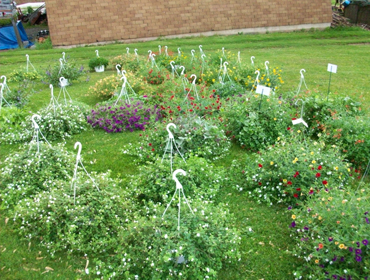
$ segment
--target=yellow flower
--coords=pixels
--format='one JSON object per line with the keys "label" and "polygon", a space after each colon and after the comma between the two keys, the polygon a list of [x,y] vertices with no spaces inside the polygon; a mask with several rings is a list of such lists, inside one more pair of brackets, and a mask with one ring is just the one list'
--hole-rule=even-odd
{"label": "yellow flower", "polygon": [[299,130],[296,132],[301,133],[301,131]]}
{"label": "yellow flower", "polygon": [[292,217],[291,215],[292,219],[296,219],[296,215],[292,215]]}
{"label": "yellow flower", "polygon": [[337,165],[336,167],[333,168],[337,171],[339,170],[338,166]]}
{"label": "yellow flower", "polygon": [[280,137],[278,137],[277,139],[279,142],[280,138]]}
{"label": "yellow flower", "polygon": [[287,183],[287,179],[283,179],[283,183]]}
{"label": "yellow flower", "polygon": [[213,84],[215,81],[215,79],[212,79]]}
{"label": "yellow flower", "polygon": [[274,118],[275,121],[278,119]]}
{"label": "yellow flower", "polygon": [[271,160],[270,165],[273,165],[275,163],[272,161]]}
{"label": "yellow flower", "polygon": [[336,241],[335,244],[336,245],[338,245],[340,243]]}
{"label": "yellow flower", "polygon": [[314,164],[317,162],[314,160],[311,162]]}
{"label": "yellow flower", "polygon": [[340,249],[344,249],[345,247],[345,245],[344,244],[340,244],[339,247]]}
{"label": "yellow flower", "polygon": [[317,260],[316,258],[315,263],[318,264],[319,262],[318,258]]}
{"label": "yellow flower", "polygon": [[320,216],[317,218],[320,220],[322,220],[322,217]]}
{"label": "yellow flower", "polygon": [[314,152],[309,153],[312,155],[314,155]]}

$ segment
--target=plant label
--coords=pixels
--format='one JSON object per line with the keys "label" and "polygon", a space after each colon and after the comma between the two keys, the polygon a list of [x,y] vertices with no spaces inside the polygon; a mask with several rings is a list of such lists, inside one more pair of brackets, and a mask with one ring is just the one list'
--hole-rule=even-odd
{"label": "plant label", "polygon": [[308,126],[306,122],[301,118],[297,118],[299,119],[292,120],[293,125],[295,125],[301,123],[307,127],[308,129]]}
{"label": "plant label", "polygon": [[337,65],[331,64],[329,62],[328,66],[327,71],[333,73],[337,73]]}
{"label": "plant label", "polygon": [[257,93],[267,96],[271,95],[270,94],[270,92],[271,88],[260,85],[257,85],[256,92]]}

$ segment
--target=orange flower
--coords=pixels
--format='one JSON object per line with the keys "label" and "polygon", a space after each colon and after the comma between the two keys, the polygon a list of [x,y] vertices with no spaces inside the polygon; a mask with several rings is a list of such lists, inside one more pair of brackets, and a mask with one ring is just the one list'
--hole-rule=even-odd
{"label": "orange flower", "polygon": [[325,246],[321,243],[320,242],[318,246],[319,248],[320,249],[321,249]]}

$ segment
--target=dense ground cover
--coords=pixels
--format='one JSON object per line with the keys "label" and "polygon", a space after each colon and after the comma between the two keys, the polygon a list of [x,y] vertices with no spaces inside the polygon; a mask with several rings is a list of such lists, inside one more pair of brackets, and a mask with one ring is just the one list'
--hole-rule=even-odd
{"label": "dense ground cover", "polygon": [[[109,107],[117,106],[106,101],[114,91],[119,93],[121,82],[100,95],[96,88],[102,78],[106,78],[110,86],[115,79],[115,63],[120,62],[127,67],[127,80],[149,109],[163,106],[162,112],[167,122],[171,117],[177,126],[174,134],[179,140],[180,150],[194,170],[210,170],[210,176],[198,177],[191,174],[189,181],[184,182],[184,190],[195,206],[201,204],[189,190],[202,194],[202,200],[213,200],[221,205],[227,204],[235,219],[229,221],[242,240],[239,248],[240,260],[230,266],[224,265],[218,275],[218,279],[294,279],[293,273],[307,277],[312,273],[314,279],[325,276],[325,269],[334,275],[342,276],[341,264],[332,269],[319,266],[329,257],[320,250],[330,245],[316,237],[317,252],[308,241],[303,254],[293,240],[307,239],[306,235],[295,237],[299,217],[304,233],[311,223],[317,223],[311,236],[322,235],[316,228],[328,229],[318,221],[337,221],[338,217],[325,217],[315,200],[306,198],[315,193],[320,200],[336,201],[318,192],[324,188],[348,188],[353,196],[339,200],[347,199],[355,210],[340,210],[357,216],[365,208],[368,195],[365,188],[357,190],[358,182],[351,180],[365,170],[368,157],[367,102],[369,65],[364,63],[370,41],[368,32],[357,29],[320,30],[291,33],[165,40],[127,45],[116,44],[98,47],[100,55],[111,59],[110,71],[102,73],[84,73],[90,58],[94,57],[96,46],[64,50],[57,49],[41,51],[13,51],[1,54],[0,74],[9,77],[12,72],[26,66],[25,54],[29,53],[32,64],[41,72],[32,85],[8,80],[9,88],[28,88],[21,100],[30,99],[18,118],[22,119],[31,112],[35,113],[50,102],[50,91],[47,81],[40,83],[41,76],[58,68],[62,50],[81,74],[67,90],[79,112],[97,121],[96,115],[89,110],[98,103],[99,114]],[[110,186],[106,191],[123,196],[128,192],[151,203],[166,202],[172,196],[171,179],[164,167],[157,165],[155,158],[163,156],[166,135],[165,124],[156,126],[156,130],[110,133],[110,128],[104,130],[92,129],[77,122],[67,129],[65,125],[71,113],[63,109],[57,119],[49,117],[66,135],[49,132],[50,137],[66,139],[53,141],[53,145],[65,141],[67,150],[73,154],[75,141],[83,143],[83,161],[87,171],[101,173],[112,169],[111,179],[101,179],[101,186]],[[13,237],[12,218],[6,209],[18,203],[5,200],[3,193],[1,219],[1,273],[8,279],[19,279],[31,274],[35,279],[76,278],[94,278],[98,272],[112,273],[105,263],[89,254],[89,268],[95,275],[86,275],[84,269],[87,264],[87,256],[57,252],[50,257],[50,248],[40,248],[34,238],[29,243]],[[196,49],[198,64],[193,66],[198,77],[208,81],[207,87],[200,80],[190,92],[192,83],[187,83],[184,91],[180,77],[172,82],[170,60],[158,51],[158,45],[167,45],[172,59],[191,70],[191,50]],[[361,243],[361,254],[353,253],[354,266],[348,265],[347,271],[366,275],[369,260],[366,248],[366,215],[362,212],[361,225],[354,224],[358,240],[346,239],[337,244],[351,248],[350,241]],[[265,61],[269,61],[271,75],[275,75],[276,95],[264,99],[250,91],[255,79],[254,69],[259,68],[267,86],[274,79],[265,72]],[[11,135],[0,143],[1,166],[8,168],[12,165],[4,159],[19,148],[21,141],[29,141],[32,135],[16,137],[14,131],[2,131],[2,135]],[[28,201],[16,194],[19,201],[16,212],[29,215],[26,207],[35,197],[60,196],[57,187],[53,193],[27,193],[32,199]],[[305,100],[305,119],[312,130],[294,128],[290,119],[300,116],[300,103],[294,104],[299,99]],[[314,220],[296,208],[297,204],[305,205],[306,200],[311,201],[310,209],[317,208],[315,215],[322,219]],[[338,72],[331,77],[331,92],[327,101],[329,74],[326,70],[327,63],[338,64]],[[302,67],[306,70],[305,80],[310,90],[296,93]],[[123,243],[133,238],[142,243],[144,239],[137,231],[118,236]],[[69,232],[65,238],[70,250],[76,247],[74,232]],[[159,70],[147,59],[146,52],[150,49],[156,52],[156,60]],[[17,184],[4,169],[2,174],[3,184]],[[43,243],[55,241],[46,229],[35,236],[45,236]],[[200,43],[209,59],[203,66],[198,47]],[[133,48],[138,48],[142,64],[136,64],[133,54]],[[342,221],[342,232],[352,230],[351,221]],[[229,62],[227,74],[219,64],[220,57]],[[174,165],[186,169],[181,158],[176,156]],[[87,204],[96,201],[97,192],[92,190]],[[50,123],[46,117],[40,126],[44,132]],[[135,227],[118,224],[121,232]],[[218,76],[222,76],[225,87],[217,86]],[[198,112],[202,120],[192,116],[190,109]],[[252,70],[250,60],[252,55],[256,57],[255,66]],[[62,205],[56,205],[55,211],[60,211],[65,201],[60,197]],[[204,157],[208,162],[193,158],[194,154]],[[217,181],[207,181],[211,176],[221,176]],[[161,84],[154,91],[150,81]],[[199,129],[189,134],[194,122]],[[344,256],[333,253],[330,260]],[[121,103],[117,110],[128,112]],[[111,188],[111,183],[128,187]],[[154,233],[150,242],[159,243]],[[184,92],[191,95],[184,104]],[[126,47],[130,48],[131,56],[126,56]],[[213,188],[205,193],[201,192],[207,186]],[[303,258],[313,261],[305,266]],[[158,206],[148,204],[147,211]],[[37,225],[38,217],[29,217]],[[236,59],[239,52],[242,68]],[[114,111],[116,121],[123,122]],[[285,211],[292,206],[294,214]],[[20,127],[28,126],[16,120]],[[136,258],[134,247],[130,253]],[[183,53],[178,57],[178,46]],[[188,274],[189,279],[195,279],[193,274]],[[133,219],[146,219],[138,215]],[[213,248],[211,242],[205,250]],[[192,224],[191,216],[185,218]],[[213,144],[224,141],[222,146]],[[74,193],[67,193],[70,200]],[[40,223],[36,230],[43,230]],[[198,75],[204,69],[205,76]],[[201,138],[207,134],[207,142]],[[286,188],[282,193],[278,186]],[[364,201],[364,206],[355,201]],[[55,87],[56,96],[60,88]],[[157,174],[153,180],[150,174]],[[143,227],[142,232],[150,233]],[[195,90],[200,97],[198,102]],[[63,223],[56,219],[55,224]],[[190,70],[187,77],[194,73]],[[39,188],[44,191],[42,183]]]}

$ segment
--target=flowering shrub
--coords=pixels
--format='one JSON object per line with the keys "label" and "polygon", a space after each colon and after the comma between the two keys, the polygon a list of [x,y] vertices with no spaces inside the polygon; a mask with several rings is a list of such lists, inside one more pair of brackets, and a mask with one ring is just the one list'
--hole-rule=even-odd
{"label": "flowering shrub", "polygon": [[[41,119],[37,119],[36,121],[39,126],[39,129],[46,139],[49,141],[68,138],[75,134],[80,133],[88,128],[85,115],[87,111],[88,106],[84,104],[75,103],[64,105],[60,104],[55,111],[51,108],[42,108],[36,113],[41,116]],[[1,135],[0,141],[6,143],[15,143],[31,141],[34,132],[32,126],[31,116],[29,115],[24,122],[21,123],[21,129],[15,129],[12,131]]]}
{"label": "flowering shrub", "polygon": [[104,100],[108,100],[109,99],[119,91],[120,86],[122,86],[122,83],[117,75],[114,74],[99,80],[94,86],[90,86],[88,91],[87,96],[92,96],[100,98]]}
{"label": "flowering shrub", "polygon": [[22,108],[27,105],[29,101],[29,97],[35,92],[33,86],[34,88],[34,82],[28,80],[24,80],[18,83],[18,88],[12,88],[9,93],[8,91],[5,95],[4,93],[4,98],[6,99],[7,103],[3,102],[3,106],[8,106],[6,105],[14,106],[20,108]]}
{"label": "flowering shrub", "polygon": [[219,83],[218,83],[211,86],[210,89],[214,89],[215,90],[215,94],[219,96],[224,98],[227,97],[242,94],[244,93],[244,88],[239,84],[237,84],[233,82],[227,82],[223,84]]}
{"label": "flowering shrub", "polygon": [[351,175],[350,164],[345,162],[338,148],[339,147],[326,147],[324,142],[318,142],[307,140],[302,142],[297,136],[291,139],[279,138],[276,144],[257,154],[254,165],[249,164],[245,165],[245,188],[247,188],[249,196],[257,200],[259,203],[264,202],[272,204],[279,203],[291,203],[296,205],[324,189],[337,188],[344,187]]}
{"label": "flowering shrub", "polygon": [[17,108],[13,106],[9,106],[11,107],[5,107],[1,108],[0,117],[0,140],[1,138],[3,133],[6,133],[17,129],[20,128],[21,123],[26,119],[27,113],[25,110]]}
{"label": "flowering shrub", "polygon": [[316,196],[312,197],[305,202],[302,208],[294,209],[290,211],[292,222],[290,226],[291,230],[291,236],[296,245],[293,251],[294,255],[305,261],[293,274],[299,279],[367,279],[370,274],[370,252],[369,235],[370,229],[369,214],[369,194],[366,188],[357,193],[350,190],[339,189],[335,185],[330,190],[322,191]]}
{"label": "flowering shrub", "polygon": [[107,133],[125,131],[144,130],[146,126],[153,122],[160,120],[161,118],[160,110],[155,105],[153,108],[147,107],[141,100],[131,104],[128,104],[122,100],[116,102],[110,102],[96,105],[96,109],[91,110],[91,115],[87,117],[87,122],[92,125],[93,128],[98,127],[104,129]]}
{"label": "flowering shrub", "polygon": [[70,180],[66,181],[50,180],[45,183],[47,189],[39,193],[33,199],[25,198],[14,208],[14,229],[20,236],[29,241],[37,239],[47,250],[52,256],[57,252],[67,250],[69,254],[73,252],[83,255],[97,255],[102,259],[113,253],[117,245],[117,236],[119,231],[127,231],[126,225],[132,218],[135,209],[128,196],[121,198],[122,192],[118,187],[119,182],[109,178],[109,174],[94,175],[94,184],[85,174],[78,174],[76,184],[76,196],[74,205],[74,190],[71,186]]}
{"label": "flowering shrub", "polygon": [[163,206],[149,204],[147,208],[149,212],[146,217],[139,217],[127,224],[127,230],[120,230],[116,256],[112,255],[105,259],[95,260],[96,266],[93,272],[96,276],[107,278],[115,277],[129,279],[176,279],[180,278],[187,279],[217,279],[218,272],[225,266],[236,263],[240,257],[239,249],[240,239],[239,234],[235,229],[230,227],[233,218],[225,206],[220,204],[214,206],[210,201],[189,201],[194,215],[185,203],[181,205],[181,214],[180,231],[177,227],[178,212],[176,207],[170,207],[162,219],[160,217],[164,212]]}
{"label": "flowering shrub", "polygon": [[62,68],[58,60],[58,63],[54,64],[54,65],[47,68],[43,77],[44,82],[51,84],[55,86],[59,85],[60,81],[60,77],[63,77],[68,80],[69,83],[76,80],[86,73],[83,66],[77,67],[75,63],[76,62],[70,62],[64,63]]}
{"label": "flowering shrub", "polygon": [[[215,160],[225,156],[230,147],[231,144],[229,140],[225,135],[223,130],[212,120],[205,120],[196,116],[192,116],[188,118],[180,117],[172,121],[178,128],[171,128],[177,147],[184,157],[188,157],[192,153],[210,160]],[[145,135],[141,135],[141,139],[134,144],[130,143],[123,148],[123,153],[136,156],[138,157],[137,161],[140,162],[153,161],[159,157],[162,157],[168,140],[168,133],[166,130],[167,123],[159,123],[154,129],[149,130]]]}
{"label": "flowering shrub", "polygon": [[[186,176],[181,176],[181,183],[188,199],[199,198],[199,199],[214,200],[225,179],[225,171],[221,168],[217,168],[207,162],[205,159],[194,156],[190,156],[185,163],[180,156],[174,156],[174,169],[181,168],[187,172]],[[145,166],[139,168],[138,175],[130,176],[127,183],[130,187],[130,191],[134,197],[139,200],[143,200],[163,203],[171,199],[176,188],[173,181],[170,166],[169,155],[168,153],[162,163],[159,159],[153,163],[147,162]]]}
{"label": "flowering shrub", "polygon": [[230,102],[223,112],[222,116],[225,120],[226,124],[226,129],[233,139],[235,138],[242,147],[247,149],[258,150],[262,149],[267,146],[273,144],[279,136],[288,134],[288,129],[292,124],[290,115],[291,115],[294,109],[288,106],[282,106],[282,100],[273,96],[260,98],[262,97],[259,95],[253,95],[243,103],[237,99],[232,102]]}
{"label": "flowering shrub", "polygon": [[73,169],[73,157],[61,146],[56,146],[52,147],[46,144],[40,143],[39,152],[37,153],[36,145],[33,141],[30,145],[23,146],[21,150],[12,154],[5,160],[5,164],[1,171],[2,175],[0,179],[0,197],[6,208],[14,207],[21,199],[27,198],[32,199],[40,192],[49,189],[48,182],[55,179],[66,180],[70,180]]}
{"label": "flowering shrub", "polygon": [[18,70],[14,70],[9,76],[9,81],[12,82],[34,81],[40,80],[41,76],[37,71],[28,71],[27,73],[26,69],[22,69],[24,68]]}
{"label": "flowering shrub", "polygon": [[134,55],[130,54],[129,55],[125,54],[126,55],[120,55],[113,58],[109,60],[109,64],[113,66],[114,71],[117,64],[121,65],[120,71],[125,70],[128,72],[136,73],[137,72],[141,69],[143,68],[143,63],[141,62],[140,61],[144,61],[145,58],[143,56],[139,56],[139,61],[138,61]]}
{"label": "flowering shrub", "polygon": [[165,79],[165,76],[169,73],[166,73],[163,69],[162,71],[155,68],[151,69],[149,71],[145,70],[144,71],[142,75],[143,75],[143,80],[152,85],[158,85],[163,83]]}

